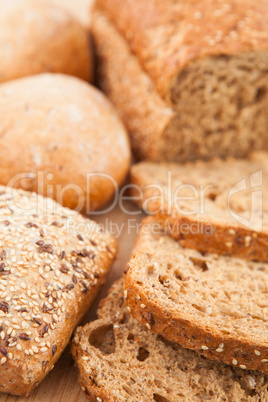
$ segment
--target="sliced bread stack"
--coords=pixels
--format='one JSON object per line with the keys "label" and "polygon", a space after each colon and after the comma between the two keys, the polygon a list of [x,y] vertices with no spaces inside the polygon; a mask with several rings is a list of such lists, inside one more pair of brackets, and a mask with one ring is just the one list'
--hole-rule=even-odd
{"label": "sliced bread stack", "polygon": [[181,247],[179,243],[164,232],[160,225],[149,217],[144,221],[131,259],[125,271],[125,290],[126,302],[132,315],[144,326],[169,340],[177,342],[187,348],[196,350],[201,354],[211,359],[227,363],[235,367],[258,370],[268,374],[268,263],[254,262],[232,257],[209,253],[201,253],[195,250]]}
{"label": "sliced bread stack", "polygon": [[183,161],[199,159],[209,159],[215,156],[227,156],[244,157],[253,149],[268,148],[268,127],[267,111],[268,103],[268,3],[264,0],[206,0],[200,1],[148,0],[97,0],[92,27],[97,56],[98,68],[97,74],[100,87],[114,103],[119,111],[130,133],[134,152],[139,159],[155,161]]}
{"label": "sliced bread stack", "polygon": [[[149,214],[154,215],[144,220],[130,260],[124,272],[125,280],[115,284],[107,298],[100,307],[98,320],[77,331],[73,344],[73,353],[79,372],[80,382],[85,393],[92,400],[103,401],[155,401],[159,402],[184,401],[268,401],[268,252],[267,248],[268,232],[266,191],[268,169],[266,152],[256,152],[245,161],[230,159],[224,161],[217,159],[207,162],[189,163],[185,165],[144,163],[132,166],[130,191],[134,201]],[[208,231],[199,232],[201,222]],[[188,224],[188,232],[182,232],[182,226]],[[176,198],[176,192],[179,187],[180,197]]]}
{"label": "sliced bread stack", "polygon": [[177,344],[165,340],[162,336],[154,334],[147,328],[139,324],[131,315],[125,305],[124,298],[123,281],[119,280],[112,288],[107,298],[102,301],[98,313],[98,320],[78,329],[74,338],[72,346],[72,352],[79,371],[79,378],[82,388],[90,401],[107,402],[170,402],[187,401],[191,402],[210,401],[215,402],[224,401],[247,402],[268,401],[268,377],[262,373],[234,368],[225,364],[215,362],[199,355],[195,352],[184,348]]}

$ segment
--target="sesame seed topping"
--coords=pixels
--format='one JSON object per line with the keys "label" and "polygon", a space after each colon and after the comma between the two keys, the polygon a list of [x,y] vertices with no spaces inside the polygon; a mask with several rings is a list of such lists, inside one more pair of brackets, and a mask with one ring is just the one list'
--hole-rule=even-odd
{"label": "sesame seed topping", "polygon": [[268,359],[262,359],[261,362],[266,363],[268,362]]}
{"label": "sesame seed topping", "polygon": [[220,353],[223,352],[223,348],[220,348],[216,349],[216,352]]}
{"label": "sesame seed topping", "polygon": [[145,310],[146,306],[145,304],[141,304],[140,306],[143,310],[144,308]]}
{"label": "sesame seed topping", "polygon": [[151,325],[148,323],[146,323],[146,327],[150,330],[151,329]]}
{"label": "sesame seed topping", "polygon": [[261,354],[258,350],[254,350],[255,355],[260,356]]}
{"label": "sesame seed topping", "polygon": [[206,346],[204,345],[200,348],[203,350],[207,350],[210,349]]}
{"label": "sesame seed topping", "polygon": [[237,365],[238,363],[236,359],[233,359],[232,362],[233,365]]}
{"label": "sesame seed topping", "polygon": [[246,369],[246,367],[247,366],[243,365],[238,366],[242,369]]}
{"label": "sesame seed topping", "polygon": [[[115,251],[110,244],[110,237],[103,233],[99,233],[97,224],[85,221],[90,224],[90,236],[82,236],[76,232],[68,233],[61,219],[68,219],[69,211],[64,209],[64,213],[57,214],[63,208],[57,205],[57,213],[54,201],[47,199],[45,204],[43,198],[36,194],[26,193],[20,190],[14,190],[15,204],[21,211],[34,209],[40,204],[41,211],[33,215],[23,216],[6,208],[6,191],[3,186],[4,191],[0,194],[0,204],[4,205],[0,210],[0,219],[3,229],[0,235],[0,351],[0,358],[13,359],[12,347],[28,356],[31,356],[45,350],[54,356],[57,350],[57,345],[53,345],[53,331],[59,327],[59,322],[66,317],[70,317],[70,306],[75,302],[82,302],[83,293],[88,292],[92,286],[97,285],[97,279],[105,274],[105,269],[101,270],[97,265],[99,255],[104,254],[110,258],[114,257]],[[78,222],[84,222],[82,216],[71,211],[69,216]],[[41,346],[40,338],[45,339]]]}
{"label": "sesame seed topping", "polygon": [[38,353],[39,351],[39,350],[36,346],[32,346],[32,349],[34,353]]}
{"label": "sesame seed topping", "polygon": [[87,361],[89,360],[89,357],[87,356],[82,356],[82,360]]}
{"label": "sesame seed topping", "polygon": [[7,359],[6,357],[2,357],[0,363],[2,364],[6,363]]}

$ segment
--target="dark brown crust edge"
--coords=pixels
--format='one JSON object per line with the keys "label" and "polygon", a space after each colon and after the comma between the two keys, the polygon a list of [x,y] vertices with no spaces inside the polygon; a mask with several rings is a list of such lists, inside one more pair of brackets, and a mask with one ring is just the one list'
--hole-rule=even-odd
{"label": "dark brown crust edge", "polygon": [[[165,230],[169,234],[176,240],[180,242],[181,246],[197,250],[202,253],[210,252],[222,255],[238,257],[247,260],[268,262],[268,235],[263,232],[256,232],[240,225],[232,226],[228,224],[224,225],[195,218],[185,216],[181,216],[177,213],[169,215],[166,211],[156,212],[160,210],[160,205],[157,199],[154,203],[150,202],[147,213],[154,216],[154,218]],[[133,173],[131,173],[131,182],[134,186],[130,186],[129,194],[135,204],[143,209],[143,202],[138,201],[140,194],[135,186],[138,186],[143,191],[143,186]],[[195,233],[191,230],[182,232],[180,228],[187,227],[194,227],[198,226],[199,230]]]}
{"label": "dark brown crust edge", "polygon": [[94,382],[94,380],[90,378],[89,374],[86,370],[85,365],[82,359],[83,352],[80,346],[83,341],[83,338],[88,339],[91,331],[96,326],[108,324],[102,320],[98,320],[91,324],[89,331],[86,327],[81,327],[77,328],[71,347],[71,351],[75,364],[78,374],[78,379],[83,392],[90,402],[115,402],[116,400],[113,395],[112,395],[103,388],[98,387]]}
{"label": "dark brown crust edge", "polygon": [[126,302],[129,310],[133,317],[139,321],[141,325],[145,326],[153,332],[161,335],[168,340],[178,343],[186,348],[195,350],[201,355],[205,356],[210,359],[223,362],[236,367],[251,370],[258,370],[264,373],[268,373],[268,349],[264,345],[252,344],[235,338],[230,335],[224,335],[220,336],[212,333],[198,326],[193,322],[181,317],[173,317],[169,311],[160,308],[153,300],[149,300],[145,292],[136,283],[135,278],[132,273],[131,261],[125,271],[125,290],[127,295]]}

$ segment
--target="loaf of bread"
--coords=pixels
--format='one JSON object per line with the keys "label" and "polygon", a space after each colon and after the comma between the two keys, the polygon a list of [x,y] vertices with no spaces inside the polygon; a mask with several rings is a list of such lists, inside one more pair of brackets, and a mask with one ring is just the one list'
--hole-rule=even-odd
{"label": "loaf of bread", "polygon": [[243,0],[225,1],[219,0],[191,1],[155,0],[149,2],[145,0],[97,0],[97,10],[93,16],[92,28],[98,60],[98,77],[99,85],[117,107],[130,133],[134,152],[138,158],[154,161],[182,161],[198,159],[208,159],[214,156],[228,156],[243,157],[253,149],[268,148],[268,127],[267,117],[268,97],[268,3],[264,0]]}
{"label": "loaf of bread", "polygon": [[226,257],[208,253],[202,254],[197,251],[181,247],[177,242],[163,232],[160,225],[148,217],[143,224],[131,259],[125,271],[125,286],[126,302],[130,312],[141,324],[171,341],[177,342],[187,348],[195,350],[206,357],[245,369],[253,369],[268,373],[268,306],[267,302],[268,282],[268,263],[246,262],[245,260],[232,257]]}
{"label": "loaf of bread", "polygon": [[5,83],[0,86],[0,184],[20,187],[26,190],[34,191],[53,198],[60,203],[67,207],[88,213],[104,205],[113,195],[117,187],[124,180],[129,168],[130,160],[130,146],[127,134],[113,107],[100,92],[88,84],[74,77],[57,74],[41,74]]}
{"label": "loaf of bread", "polygon": [[134,201],[149,214],[154,215],[156,220],[183,246],[196,249],[202,252],[214,252],[220,254],[237,256],[251,260],[268,261],[268,202],[268,152],[254,152],[247,160],[236,160],[229,158],[225,161],[218,159],[206,162],[200,161],[184,164],[157,164],[149,162],[142,162],[132,166],[130,192]]}
{"label": "loaf of bread", "polygon": [[87,31],[74,16],[61,6],[54,3],[53,0],[14,0],[10,1],[0,0],[0,52],[1,56],[0,73],[0,82],[40,73],[49,72],[63,73],[73,75],[86,80],[92,80],[93,70],[93,66],[92,53]]}
{"label": "loaf of bread", "polygon": [[247,401],[256,402],[268,400],[267,384],[267,377],[257,372],[233,368],[223,364],[211,361],[194,352],[183,348],[177,344],[169,342],[160,336],[155,335],[132,318],[127,309],[124,302],[123,281],[119,280],[111,289],[106,299],[102,301],[98,313],[99,319],[82,327],[77,329],[72,346],[72,351],[79,373],[79,378],[82,388],[89,400],[101,402],[135,402],[139,401],[166,402],[198,402],[207,400],[212,402],[227,401],[243,402]]}
{"label": "loaf of bread", "polygon": [[1,186],[0,191],[0,260],[0,391],[17,395],[27,395],[36,387],[51,369],[62,353],[69,341],[74,329],[89,308],[100,287],[104,282],[116,252],[116,244],[112,236],[103,232],[97,224],[84,218],[76,212],[63,207],[52,200],[33,193]]}

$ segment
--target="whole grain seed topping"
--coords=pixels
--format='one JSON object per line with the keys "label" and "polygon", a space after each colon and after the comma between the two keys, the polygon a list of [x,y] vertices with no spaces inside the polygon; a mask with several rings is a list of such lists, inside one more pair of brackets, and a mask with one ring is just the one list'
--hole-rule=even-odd
{"label": "whole grain seed topping", "polygon": [[19,336],[20,339],[26,341],[30,340],[31,339],[30,336],[25,333],[20,333]]}
{"label": "whole grain seed topping", "polygon": [[57,350],[57,346],[55,343],[52,348],[52,356],[54,356]]}
{"label": "whole grain seed topping", "polygon": [[42,329],[41,332],[41,337],[45,337],[43,336],[48,332],[49,328],[49,324],[45,324]]}
{"label": "whole grain seed topping", "polygon": [[66,274],[70,271],[69,270],[68,267],[64,264],[62,264],[59,270],[63,273]]}
{"label": "whole grain seed topping", "polygon": [[39,319],[35,317],[34,316],[33,321],[39,325],[39,326],[42,325],[42,321]]}
{"label": "whole grain seed topping", "polygon": [[1,346],[0,347],[0,353],[5,356],[9,353],[8,352],[6,348],[7,347]]}
{"label": "whole grain seed topping", "polygon": [[[0,233],[0,360],[1,364],[5,363],[7,359],[13,359],[12,347],[28,356],[48,351],[54,356],[57,351],[57,345],[52,343],[53,331],[57,329],[63,317],[72,317],[68,309],[73,300],[82,301],[83,293],[89,291],[90,287],[97,283],[97,279],[103,275],[100,269],[96,270],[95,266],[98,255],[111,253],[115,253],[106,240],[110,239],[109,235],[95,233],[94,239],[75,233],[75,235],[68,233],[65,225],[60,224],[61,219],[68,219],[69,215],[78,222],[83,222],[84,218],[72,211],[64,210],[64,214],[57,215],[55,209],[64,209],[60,206],[55,207],[54,201],[48,199],[45,204],[41,196],[17,190],[13,192],[15,199],[15,205],[21,207],[19,211],[35,209],[40,204],[41,210],[36,214],[25,216],[14,213],[9,209],[0,209],[0,220],[6,228],[2,226],[4,233]],[[6,192],[3,190],[3,196],[0,195],[0,203],[4,204]]]}

